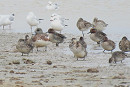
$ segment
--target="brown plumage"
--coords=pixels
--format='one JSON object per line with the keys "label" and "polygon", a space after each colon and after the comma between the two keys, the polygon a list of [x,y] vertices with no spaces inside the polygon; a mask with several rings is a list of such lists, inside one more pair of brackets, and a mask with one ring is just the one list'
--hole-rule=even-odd
{"label": "brown plumage", "polygon": [[120,51],[115,51],[117,52],[113,52],[111,58],[109,59],[109,63],[115,63],[121,61],[121,63],[123,59],[124,60],[127,56],[124,52]]}
{"label": "brown plumage", "polygon": [[84,34],[83,31],[85,31],[89,29],[91,26],[92,28],[92,24],[91,23],[86,21],[81,18],[79,18],[79,20],[77,22],[77,26],[80,31],[82,31],[83,36],[84,38]]}
{"label": "brown plumage", "polygon": [[107,37],[104,37],[102,42],[101,45],[104,50],[103,52],[105,52],[105,50],[113,52],[111,51],[115,49],[115,45],[114,41],[110,40],[109,41]]}
{"label": "brown plumage", "polygon": [[33,51],[34,46],[33,48],[33,44],[29,38],[28,34],[27,36],[26,34],[25,39],[19,39],[17,44],[16,47],[18,50],[18,51],[22,53],[22,57],[23,55],[24,54],[29,54],[32,49]]}
{"label": "brown plumage", "polygon": [[47,45],[49,45],[49,37],[45,32],[44,34],[41,28],[37,28],[35,31],[35,35],[33,36],[32,37],[32,41],[33,41],[35,46],[37,49],[38,52],[38,47],[45,47],[46,48],[45,51],[47,50]]}
{"label": "brown plumage", "polygon": [[98,43],[96,44],[100,44],[101,40],[105,37],[106,37],[106,34],[105,33],[101,31],[97,31],[97,29],[91,29],[89,33],[91,33],[90,36],[90,38],[94,41]]}
{"label": "brown plumage", "polygon": [[124,36],[120,42],[119,43],[119,49],[124,52],[126,52],[130,51],[130,42],[127,38],[127,37]]}
{"label": "brown plumage", "polygon": [[97,20],[99,19],[95,17],[92,24],[93,24],[93,28],[98,29],[96,30],[101,31],[105,29],[105,26],[106,28],[108,24],[107,24],[102,20]]}
{"label": "brown plumage", "polygon": [[50,40],[52,43],[56,43],[56,46],[58,46],[60,42],[61,44],[64,40],[65,39],[67,38],[62,34],[58,33],[55,31],[53,30],[55,29],[50,28],[48,31]]}
{"label": "brown plumage", "polygon": [[84,48],[87,48],[87,46],[86,42],[85,42],[83,37],[80,37],[79,41]]}

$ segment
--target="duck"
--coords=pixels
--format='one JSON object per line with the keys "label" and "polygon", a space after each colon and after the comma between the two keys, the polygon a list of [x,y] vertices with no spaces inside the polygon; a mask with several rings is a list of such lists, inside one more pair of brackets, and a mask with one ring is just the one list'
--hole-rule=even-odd
{"label": "duck", "polygon": [[80,36],[79,41],[84,48],[87,48],[87,46],[86,42],[85,42],[83,37],[81,37]]}
{"label": "duck", "polygon": [[122,64],[122,62],[127,56],[124,52],[120,51],[115,51],[114,53],[113,51],[111,58],[109,58],[109,63],[115,63],[121,61]]}
{"label": "duck", "polygon": [[4,27],[8,25],[9,25],[9,29],[11,29],[11,24],[14,22],[15,14],[10,14],[12,15],[0,15],[0,26],[3,26],[3,31],[4,29]]}
{"label": "duck", "polygon": [[38,19],[33,12],[29,12],[26,18],[28,24],[30,25],[31,29],[31,34],[32,32],[32,27],[35,26],[38,28],[38,25],[42,22],[40,21],[45,19]]}
{"label": "duck", "polygon": [[77,40],[76,38],[72,38],[70,43],[69,46],[69,47],[72,52],[74,44],[76,44]]}
{"label": "duck", "polygon": [[130,50],[130,41],[126,38],[128,37],[124,36],[119,43],[119,49],[124,52],[129,52]]}
{"label": "duck", "polygon": [[93,26],[93,28],[97,29],[99,31],[103,31],[105,28],[106,27],[109,25],[102,20],[98,20],[98,18],[96,16],[93,20],[93,24],[92,22]]}
{"label": "duck", "polygon": [[[73,52],[75,58],[76,56],[77,60],[80,58],[84,58],[85,61],[85,58],[87,55],[86,47],[85,49],[84,47],[80,42],[75,40],[76,39],[72,39],[72,43],[70,43],[69,47],[72,52]],[[76,41],[76,42],[75,43],[75,41]]]}
{"label": "duck", "polygon": [[47,51],[47,45],[51,44],[50,43],[49,37],[47,33],[43,33],[42,29],[40,28],[36,28],[35,31],[35,35],[32,36],[32,40],[34,44],[37,49],[38,52],[38,47],[45,47],[45,51]]}
{"label": "duck", "polygon": [[83,20],[83,18],[79,18],[77,22],[77,26],[80,31],[82,31],[83,38],[84,36],[83,30],[84,31],[85,31],[92,27],[92,24],[91,23],[86,21],[87,20]]}
{"label": "duck", "polygon": [[22,57],[24,53],[25,54],[29,55],[30,51],[33,50],[34,47],[33,44],[29,38],[28,34],[27,36],[26,34],[25,39],[19,39],[17,44],[16,47],[17,50],[23,54],[21,55]]}
{"label": "duck", "polygon": [[111,40],[107,40],[109,39],[106,37],[104,37],[101,43],[101,45],[104,50],[103,52],[105,52],[105,50],[110,51],[111,51],[111,54],[114,49],[115,49],[116,45],[115,47],[115,42]]}
{"label": "duck", "polygon": [[68,26],[66,25],[65,25],[63,21],[61,19],[55,17],[51,18],[50,22],[51,20],[51,27],[56,31],[60,31],[60,34],[61,32],[65,26]]}
{"label": "duck", "polygon": [[107,36],[104,32],[100,31],[97,31],[97,29],[92,29],[94,28],[90,29],[90,32],[88,33],[92,33],[90,35],[90,39],[94,41],[95,42],[97,42],[97,44],[100,44],[101,40],[106,36]]}
{"label": "duck", "polygon": [[52,43],[56,43],[56,46],[59,46],[59,43],[63,43],[64,39],[66,39],[66,37],[62,34],[56,32],[53,28],[49,28],[48,30],[49,36],[49,38]]}
{"label": "duck", "polygon": [[50,1],[48,1],[48,3],[46,7],[46,9],[51,10],[58,10],[59,6],[57,5],[59,4],[53,3]]}

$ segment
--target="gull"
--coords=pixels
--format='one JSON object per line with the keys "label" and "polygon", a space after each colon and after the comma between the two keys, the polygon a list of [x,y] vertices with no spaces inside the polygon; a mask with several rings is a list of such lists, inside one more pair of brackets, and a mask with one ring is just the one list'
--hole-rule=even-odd
{"label": "gull", "polygon": [[33,12],[29,12],[26,18],[28,24],[30,25],[31,29],[31,34],[32,32],[32,27],[34,26],[38,27],[38,26],[41,22],[39,21],[44,19],[38,19]]}
{"label": "gull", "polygon": [[5,25],[6,27],[8,24],[10,29],[11,29],[11,25],[14,21],[14,19],[15,15],[13,14],[9,15],[0,15],[0,26],[3,26],[3,30]]}
{"label": "gull", "polygon": [[54,19],[55,18],[59,19],[60,20],[64,23],[65,20],[69,20],[70,19],[66,19],[64,18],[60,15],[56,13],[54,13],[51,15],[51,19],[50,20]]}
{"label": "gull", "polygon": [[61,19],[56,18],[54,18],[50,20],[51,22],[51,27],[56,31],[60,31],[61,34],[61,32],[65,26],[68,26],[64,24],[65,23],[60,20]]}
{"label": "gull", "polygon": [[48,5],[47,3],[46,9],[51,10],[57,10],[59,8],[57,4],[55,3],[50,2],[52,1],[48,1]]}

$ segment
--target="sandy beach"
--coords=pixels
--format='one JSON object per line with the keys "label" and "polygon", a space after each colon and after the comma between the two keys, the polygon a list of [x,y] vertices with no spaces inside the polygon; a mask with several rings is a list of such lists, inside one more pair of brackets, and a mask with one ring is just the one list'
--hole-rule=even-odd
{"label": "sandy beach", "polygon": [[[57,2],[60,6],[59,10],[55,11],[49,11],[44,7],[48,4],[48,0],[2,0],[0,3],[1,10],[0,14],[10,14],[14,13],[16,15],[14,23],[12,25],[12,29],[8,29],[8,27],[5,27],[5,30],[2,30],[2,27],[0,27],[0,87],[130,87],[130,54],[128,51],[128,57],[121,63],[113,64],[109,64],[108,61],[111,56],[111,53],[106,51],[104,54],[102,48],[96,45],[89,37],[88,31],[85,32],[85,41],[87,44],[87,49],[88,55],[83,62],[81,58],[78,62],[71,51],[70,52],[69,46],[70,40],[74,37],[78,39],[83,34],[76,28],[76,23],[79,17],[81,17],[90,22],[92,22],[93,18],[96,17],[103,20],[108,23],[108,26],[104,32],[106,33],[108,37],[116,43],[116,49],[113,51],[118,51],[119,49],[118,44],[123,36],[127,36],[130,41],[130,31],[129,27],[130,23],[130,19],[129,15],[130,9],[129,0],[106,0],[102,1],[102,0],[97,1],[93,0],[68,0],[70,1],[64,0],[50,0],[53,2]],[[65,22],[68,26],[64,28],[62,32],[67,38],[63,43],[59,44],[59,47],[56,47],[55,44],[51,44],[47,47],[47,51],[45,51],[45,48],[39,48],[39,51],[37,52],[36,48],[28,55],[21,56],[21,53],[16,50],[16,46],[18,39],[23,38],[27,33],[31,38],[30,28],[26,21],[26,17],[29,11],[34,12],[38,18],[42,18],[44,19],[40,25],[39,25],[45,33],[50,27],[50,17],[52,13],[57,13],[70,20]],[[33,31],[36,30],[34,26]]]}
{"label": "sandy beach", "polygon": [[[111,56],[111,52],[102,53],[103,49],[102,48],[97,46],[95,42],[95,45],[86,34],[85,42],[86,41],[88,45],[87,52],[88,50],[88,55],[84,61],[83,62],[81,58],[78,62],[73,56],[72,52],[68,49],[69,42],[72,37],[76,37],[78,38],[80,37],[75,35],[69,34],[64,34],[68,37],[67,38],[64,43],[60,44],[59,47],[56,47],[55,44],[50,44],[47,49],[47,51],[46,52],[44,48],[40,48],[38,52],[37,52],[35,47],[34,51],[27,56],[28,55],[21,56],[21,53],[17,52],[15,45],[16,45],[18,39],[20,38],[24,38],[24,35],[26,35],[26,33],[23,34],[19,33],[1,33],[0,36],[1,37],[0,48],[1,49],[0,54],[0,68],[1,66],[0,75],[0,87],[105,87],[103,86],[110,87],[119,87],[119,85],[125,85],[121,87],[129,87],[130,83],[130,63],[129,65],[130,59],[126,58],[123,62],[124,63],[110,64],[109,65],[108,60]],[[47,61],[51,61],[53,63],[47,63]],[[94,71],[88,70],[89,69],[93,69],[94,67]]]}

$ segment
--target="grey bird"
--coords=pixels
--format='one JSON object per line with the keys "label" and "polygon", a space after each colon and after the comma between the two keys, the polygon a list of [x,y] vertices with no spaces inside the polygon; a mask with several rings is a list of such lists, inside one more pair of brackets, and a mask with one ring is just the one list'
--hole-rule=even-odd
{"label": "grey bird", "polygon": [[97,29],[91,29],[89,33],[91,33],[90,36],[91,40],[93,40],[93,41],[98,43],[96,44],[100,44],[101,40],[107,35],[105,33],[101,31],[97,31]]}
{"label": "grey bird", "polygon": [[117,52],[113,52],[111,58],[109,59],[109,63],[115,63],[121,61],[122,64],[122,60],[124,60],[127,56],[124,52],[120,51],[115,51]]}
{"label": "grey bird", "polygon": [[23,55],[24,54],[28,54],[29,56],[30,51],[33,50],[34,46],[33,48],[33,44],[31,40],[29,40],[29,36],[27,35],[26,34],[25,39],[19,39],[17,44],[16,47],[18,50],[18,51],[22,53],[22,57]]}
{"label": "grey bird", "polygon": [[86,42],[85,42],[83,37],[80,37],[79,41],[84,48],[87,48],[87,46]]}
{"label": "grey bird", "polygon": [[47,45],[49,45],[50,44],[49,37],[47,33],[43,33],[42,29],[40,28],[36,28],[35,33],[35,34],[36,35],[32,36],[32,40],[34,44],[37,49],[38,52],[38,47],[45,47],[45,52],[47,49]]}
{"label": "grey bird", "polygon": [[77,26],[80,31],[82,31],[83,36],[84,38],[84,34],[83,31],[85,31],[89,29],[91,26],[92,28],[92,24],[91,23],[84,20],[82,19],[84,18],[79,18],[77,22]]}
{"label": "grey bird", "polygon": [[63,43],[64,39],[66,39],[66,38],[63,34],[57,33],[54,29],[50,28],[48,31],[49,35],[49,39],[52,43],[56,43],[56,46],[59,46],[59,43]]}
{"label": "grey bird", "polygon": [[[76,41],[76,43],[75,41],[70,49],[73,53],[75,55],[73,56],[77,58],[78,61],[78,58],[84,58],[85,61],[85,58],[87,55],[86,47],[85,49],[82,44],[78,41]],[[70,44],[69,47],[71,46]]]}
{"label": "grey bird", "polygon": [[107,24],[102,20],[97,20],[99,19],[95,17],[92,24],[93,24],[93,28],[97,29],[99,31],[103,31],[105,28],[106,27],[109,25]]}
{"label": "grey bird", "polygon": [[102,41],[101,45],[104,50],[103,52],[105,52],[105,50],[110,51],[111,51],[111,54],[112,52],[115,48],[115,42],[111,40],[107,40],[109,39],[106,37],[104,37]]}
{"label": "grey bird", "polygon": [[125,35],[119,43],[119,49],[124,52],[129,52],[130,50],[130,42]]}

